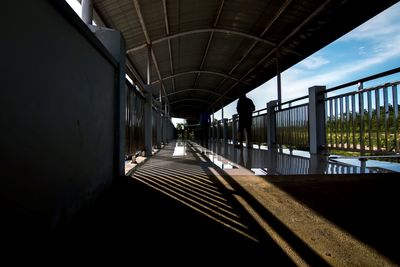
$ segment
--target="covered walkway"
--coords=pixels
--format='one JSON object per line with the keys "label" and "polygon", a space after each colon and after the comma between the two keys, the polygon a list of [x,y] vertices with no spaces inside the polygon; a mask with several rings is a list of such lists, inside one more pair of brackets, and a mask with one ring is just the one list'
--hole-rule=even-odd
{"label": "covered walkway", "polygon": [[[280,75],[284,71],[399,1],[395,0],[366,1],[356,0],[219,1],[133,0],[82,0],[83,22],[64,0],[9,1],[0,8],[2,65],[0,104],[0,196],[2,256],[11,248],[18,258],[31,260],[24,252],[34,251],[38,257],[63,254],[57,261],[82,255],[92,261],[110,257],[116,261],[145,263],[160,262],[189,266],[203,261],[212,267],[217,262],[226,265],[243,261],[250,266],[257,264],[310,266],[384,266],[400,264],[397,244],[400,237],[397,218],[399,181],[397,175],[368,165],[354,167],[327,159],[327,151],[340,150],[374,156],[379,155],[400,157],[399,82],[385,78],[385,82],[372,87],[364,83],[399,73],[399,67],[330,88],[310,84],[306,96],[282,102]],[[276,99],[267,103],[267,108],[253,113],[254,143],[270,149],[236,150],[231,147],[237,140],[237,117],[214,120],[210,128],[210,151],[191,141],[173,141],[177,134],[170,117],[184,117],[189,125],[197,125],[200,111],[205,109],[213,113],[273,77],[277,78]],[[135,160],[139,154],[147,158],[131,171],[124,173],[127,158]],[[357,90],[336,95],[337,91],[356,85]],[[309,156],[297,154],[294,148],[310,151]]]}
{"label": "covered walkway", "polygon": [[395,191],[400,182],[392,174],[342,175],[286,175],[258,176],[240,166],[230,169],[222,169],[211,161],[209,153],[202,153],[205,149],[192,142],[179,141],[170,143],[134,170],[124,179],[113,185],[89,212],[85,211],[61,234],[74,243],[74,250],[79,251],[83,248],[93,248],[121,253],[128,257],[145,258],[150,261],[159,261],[158,255],[147,259],[148,254],[159,255],[166,262],[185,263],[188,257],[194,262],[215,260],[222,263],[232,263],[243,259],[249,264],[257,262],[280,265],[303,265],[322,266],[326,265],[345,266],[353,265],[370,266],[394,265],[400,261],[395,244],[399,238],[398,221],[391,216],[397,210],[398,196]]}

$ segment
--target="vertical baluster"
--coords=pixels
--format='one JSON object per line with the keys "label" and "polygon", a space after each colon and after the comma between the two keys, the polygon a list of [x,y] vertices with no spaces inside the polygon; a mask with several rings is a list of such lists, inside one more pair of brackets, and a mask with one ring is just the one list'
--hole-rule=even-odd
{"label": "vertical baluster", "polygon": [[350,147],[350,118],[349,101],[349,96],[347,95],[345,99],[346,111],[346,148],[349,149]]}
{"label": "vertical baluster", "polygon": [[369,146],[369,150],[371,151],[373,150],[372,139],[372,98],[370,89],[367,93],[367,97],[368,113],[368,132]]}
{"label": "vertical baluster", "polygon": [[376,89],[375,91],[375,95],[376,113],[376,127],[377,145],[377,150],[381,150],[380,141],[380,102],[379,89]]}
{"label": "vertical baluster", "polygon": [[325,131],[326,137],[325,135],[327,149],[329,146],[329,142],[327,137],[329,129],[328,128],[328,107],[329,103],[330,102],[326,101],[326,96],[324,99],[325,118],[324,120],[325,126]]}
{"label": "vertical baluster", "polygon": [[332,112],[333,108],[332,105],[333,107],[332,99],[331,99],[328,101],[329,105],[329,145],[327,146],[332,147],[333,147],[333,139],[332,122]]}
{"label": "vertical baluster", "polygon": [[356,137],[355,133],[356,125],[356,111],[355,98],[355,94],[353,94],[351,95],[352,113],[352,134],[353,144],[352,148],[355,149],[356,149]]}
{"label": "vertical baluster", "polygon": [[[292,145],[292,130],[290,126],[290,121],[291,117],[290,114],[291,116],[290,111],[292,110],[288,109],[288,128],[289,140],[288,144],[289,142],[289,147],[293,146]],[[289,109],[291,105],[289,103]]]}
{"label": "vertical baluster", "polygon": [[281,145],[286,144],[285,141],[286,143],[286,128],[285,130],[286,124],[286,119],[285,112],[287,111],[281,111],[281,118],[282,124],[281,129],[282,141]]}
{"label": "vertical baluster", "polygon": [[306,148],[308,145],[307,139],[305,137],[305,116],[304,116],[306,108],[308,107],[306,106],[304,106],[301,110],[300,119],[301,123],[300,127],[301,135],[302,144],[303,143]]}
{"label": "vertical baluster", "polygon": [[338,99],[336,98],[334,99],[335,107],[335,148],[338,148]]}
{"label": "vertical baluster", "polygon": [[301,108],[297,108],[296,111],[296,126],[297,142],[300,147],[302,145],[300,135],[300,114],[302,107]]}
{"label": "vertical baluster", "polygon": [[397,89],[397,85],[393,85],[392,88],[393,103],[394,113],[393,123],[394,131],[394,135],[395,151],[398,152],[399,152],[399,146],[398,131],[397,127],[398,119],[398,100]]}
{"label": "vertical baluster", "polygon": [[389,114],[388,97],[388,88],[385,86],[383,89],[384,107],[384,113],[385,111],[384,120],[385,140],[385,150],[388,151],[389,151],[388,142],[389,135],[388,134],[388,126]]}
{"label": "vertical baluster", "polygon": [[360,131],[359,136],[360,148],[362,153],[365,152],[364,139],[364,96],[362,91],[360,91],[359,94],[359,104],[360,122]]}
{"label": "vertical baluster", "polygon": [[343,97],[341,97],[339,98],[340,110],[340,121],[339,119],[340,125],[340,146],[343,150]]}
{"label": "vertical baluster", "polygon": [[310,146],[309,142],[309,138],[310,134],[309,133],[309,107],[307,104],[305,111],[305,129],[306,139],[308,143],[308,146]]}
{"label": "vertical baluster", "polygon": [[287,132],[286,125],[286,111],[281,111],[282,121],[282,145],[285,144],[286,146],[286,130]]}
{"label": "vertical baluster", "polygon": [[283,124],[282,113],[281,111],[277,111],[279,115],[279,134],[280,142],[279,140],[280,147],[282,146],[283,142],[283,135],[282,137],[283,133],[282,130]]}

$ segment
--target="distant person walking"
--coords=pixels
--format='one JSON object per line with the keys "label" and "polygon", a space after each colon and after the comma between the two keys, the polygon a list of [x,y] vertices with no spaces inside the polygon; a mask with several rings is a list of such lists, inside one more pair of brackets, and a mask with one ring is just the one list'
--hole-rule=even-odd
{"label": "distant person walking", "polygon": [[201,132],[200,136],[201,140],[201,146],[208,148],[208,140],[210,124],[211,123],[210,114],[206,111],[202,111],[200,115],[200,124]]}
{"label": "distant person walking", "polygon": [[239,142],[237,146],[235,147],[239,148],[243,148],[243,141],[245,133],[246,131],[247,136],[247,140],[246,145],[248,149],[252,149],[252,143],[251,145],[252,135],[251,127],[252,125],[252,114],[255,109],[254,103],[251,99],[247,98],[245,94],[242,94],[239,99],[237,105],[237,110],[239,117],[239,133],[238,131],[239,138]]}

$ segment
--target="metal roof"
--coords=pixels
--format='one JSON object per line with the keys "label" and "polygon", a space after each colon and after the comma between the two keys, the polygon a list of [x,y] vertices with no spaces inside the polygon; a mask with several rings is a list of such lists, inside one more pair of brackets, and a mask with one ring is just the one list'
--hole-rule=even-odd
{"label": "metal roof", "polygon": [[369,1],[359,0],[183,0],[94,0],[95,11],[107,27],[121,31],[126,41],[127,55],[127,72],[140,84],[145,84],[148,53],[148,46],[151,47],[152,66],[151,71],[151,83],[160,88],[163,96],[162,103],[169,102],[171,114],[178,117],[196,118],[199,111],[205,108],[218,110],[222,104],[226,105],[237,99],[240,93],[248,92],[277,75],[277,61],[281,72],[294,65],[366,21],[398,1],[390,0]]}

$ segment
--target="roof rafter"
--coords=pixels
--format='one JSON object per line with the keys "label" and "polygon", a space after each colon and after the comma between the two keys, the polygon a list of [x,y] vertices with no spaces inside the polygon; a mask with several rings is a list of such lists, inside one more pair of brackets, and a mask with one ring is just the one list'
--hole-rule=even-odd
{"label": "roof rafter", "polygon": [[192,88],[188,88],[186,89],[182,89],[178,91],[171,93],[168,94],[168,96],[175,95],[180,93],[184,93],[190,91],[194,91],[206,93],[216,95],[218,96],[222,96],[223,95],[212,90],[206,89]]}
{"label": "roof rafter", "polygon": [[[275,15],[269,22],[262,32],[259,37],[263,37],[265,33],[269,30],[272,25],[279,17],[289,5],[292,1],[293,0],[286,0],[285,2],[278,11]],[[251,52],[258,43],[258,40],[254,40],[253,44],[252,44],[246,52],[241,58],[233,67],[229,72],[228,75],[231,75],[236,69]],[[225,78],[217,85],[216,90],[218,90],[222,85],[225,82],[226,78]]]}
{"label": "roof rafter", "polygon": [[[170,34],[168,16],[166,0],[163,0],[163,8],[166,31],[167,36],[168,35]],[[168,40],[168,47],[170,62],[170,66],[172,76],[174,74],[173,61],[172,55],[171,40]],[[175,81],[173,78],[172,81],[173,91],[176,91],[175,86]]]}
{"label": "roof rafter", "polygon": [[184,98],[182,99],[177,100],[169,103],[172,104],[173,104],[181,102],[193,101],[194,102],[200,102],[204,103],[211,104],[212,102],[206,100],[194,98]]}
{"label": "roof rafter", "polygon": [[[205,62],[205,60],[208,54],[209,49],[214,33],[215,32],[211,32],[207,43],[205,51],[203,56],[202,61],[200,65],[199,70],[202,70]],[[221,15],[225,0],[221,0],[221,2],[218,10],[217,15],[214,21],[213,26],[215,28],[217,26],[220,16]],[[198,79],[200,75],[200,73],[198,73],[194,82],[193,87],[196,87]]]}
{"label": "roof rafter", "polygon": [[[221,29],[215,28],[208,28],[204,29],[199,29],[182,32],[174,34],[151,41],[153,45],[156,44],[169,40],[188,35],[195,34],[212,32],[216,33],[220,33],[236,35],[258,41],[274,47],[277,45],[275,42],[269,41],[253,35],[246,33],[234,30]],[[128,53],[134,52],[144,48],[147,46],[147,43],[134,47],[126,50],[127,54]],[[286,49],[290,52],[297,55],[301,55],[299,53],[286,48],[284,49]],[[136,1],[138,0],[133,0]]]}
{"label": "roof rafter", "polygon": [[[165,80],[173,78],[184,75],[191,74],[203,73],[208,74],[220,76],[226,78],[231,79],[235,81],[240,82],[239,79],[225,74],[213,71],[197,70],[193,71],[189,71],[178,73],[162,78],[162,80]],[[159,83],[160,81],[161,80],[158,80],[151,82],[151,84]],[[243,84],[250,85],[249,83],[245,82]]]}
{"label": "roof rafter", "polygon": [[[156,71],[160,80],[162,81],[161,75],[157,61],[155,56],[154,51],[152,47],[152,43],[147,30],[146,25],[144,21],[140,7],[138,0],[133,0],[134,6],[140,23],[146,40],[146,46],[149,47],[150,47],[152,60],[156,69]],[[163,89],[165,97],[167,95],[166,93],[164,84],[161,81],[161,88]],[[166,97],[166,101],[169,102],[168,99],[168,97]],[[161,97],[160,101],[162,99]]]}
{"label": "roof rafter", "polygon": [[322,4],[313,12],[300,24],[289,34],[272,50],[265,56],[260,60],[239,79],[239,81],[235,82],[230,88],[223,93],[223,96],[219,97],[218,99],[209,106],[209,108],[219,102],[222,98],[224,96],[239,84],[240,80],[241,81],[251,73],[262,63],[267,59],[273,54],[275,54],[282,45],[290,38],[295,34],[307,23],[313,18],[317,15],[318,15],[320,11],[328,5],[331,0],[327,0]]}

